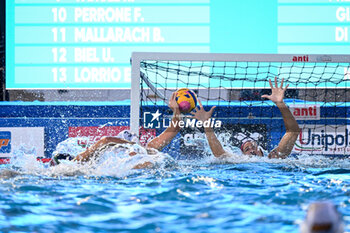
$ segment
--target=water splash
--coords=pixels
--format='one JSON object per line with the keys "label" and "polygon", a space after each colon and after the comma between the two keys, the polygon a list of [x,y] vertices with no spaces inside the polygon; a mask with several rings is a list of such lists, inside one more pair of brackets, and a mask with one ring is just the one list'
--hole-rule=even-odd
{"label": "water splash", "polygon": [[205,157],[201,159],[196,162],[197,165],[210,164],[231,164],[254,163],[283,164],[301,168],[333,168],[350,169],[350,160],[345,158],[333,158],[322,155],[309,154],[305,153],[299,154],[295,156],[290,156],[284,159],[270,159],[266,157],[252,156],[248,156],[243,154],[240,150],[236,150],[226,154],[224,157],[218,158],[212,155]]}
{"label": "water splash", "polygon": [[[101,176],[124,177],[143,172],[132,168],[140,164],[149,162],[153,164],[153,170],[177,169],[184,173],[188,173],[203,166],[215,164],[231,164],[258,163],[281,164],[294,168],[302,169],[317,168],[343,169],[350,170],[350,161],[342,159],[334,159],[319,155],[311,155],[304,153],[295,157],[291,156],[285,159],[271,159],[264,157],[259,157],[255,156],[251,157],[242,154],[240,150],[232,150],[225,158],[217,158],[208,153],[200,159],[194,160],[175,161],[172,157],[165,153],[159,152],[152,155],[148,154],[145,148],[138,145],[124,145],[121,151],[119,146],[109,147],[99,153],[98,158],[86,163],[82,163],[74,161],[67,161],[63,160],[59,165],[52,167],[37,160],[35,150],[22,151],[15,153],[10,165],[4,165],[0,171],[0,178],[11,178],[20,175],[29,175],[54,177],[63,176]],[[128,156],[132,152],[136,152],[136,156]]]}
{"label": "water splash", "polygon": [[[56,166],[51,166],[40,161],[37,161],[37,156],[33,153],[15,155],[11,160],[11,164],[3,166],[0,173],[0,177],[8,177],[15,176],[19,174],[36,175],[41,175],[54,177],[59,176],[80,176],[84,175],[93,176],[105,176],[124,177],[141,171],[132,168],[136,166],[147,162],[153,164],[153,168],[162,168],[172,163],[176,163],[170,156],[164,153],[160,152],[151,155],[147,153],[146,149],[138,145],[123,145],[122,149],[118,146],[109,147],[99,153],[97,157],[89,162],[83,163],[76,161],[61,160],[60,164]],[[132,152],[137,152],[137,154],[133,156],[128,155]]]}

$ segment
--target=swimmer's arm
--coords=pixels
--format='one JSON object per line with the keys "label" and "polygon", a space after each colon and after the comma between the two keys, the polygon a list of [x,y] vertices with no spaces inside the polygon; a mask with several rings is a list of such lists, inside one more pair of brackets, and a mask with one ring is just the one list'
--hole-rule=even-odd
{"label": "swimmer's arm", "polygon": [[181,113],[179,109],[178,105],[176,101],[176,93],[175,91],[169,101],[169,106],[173,111],[172,123],[170,123],[170,126],[165,130],[157,137],[152,140],[148,143],[147,147],[150,148],[156,149],[160,151],[161,150],[170,143],[180,130],[180,126],[179,126],[178,122],[180,119],[180,115]]}
{"label": "swimmer's arm", "polygon": [[161,150],[170,143],[180,130],[179,124],[175,123],[178,122],[180,119],[180,112],[174,112],[174,115],[172,119],[172,122],[169,127],[165,130],[157,137],[152,140],[147,144],[147,148],[151,148],[156,149],[160,151]]}
{"label": "swimmer's arm", "polygon": [[[217,138],[212,128],[210,127],[205,127],[205,133],[211,150],[215,157],[223,157],[226,153],[226,152],[223,148],[220,142]],[[191,114],[194,116],[192,117],[200,121],[204,122],[210,119],[216,106],[213,106],[207,113],[204,109],[202,104],[200,100],[198,100],[198,101],[200,108],[197,107]]]}
{"label": "swimmer's arm", "polygon": [[104,137],[98,141],[90,147],[83,152],[77,155],[77,157],[73,160],[77,161],[86,162],[90,160],[95,154],[95,152],[99,150],[102,147],[106,145],[111,143],[118,144],[134,144],[136,143],[132,142],[122,139],[114,137]]}
{"label": "swimmer's arm", "polygon": [[226,152],[223,148],[220,142],[217,138],[212,128],[210,127],[205,127],[205,132],[209,145],[211,149],[211,150],[215,157],[222,158],[226,153]]}
{"label": "swimmer's arm", "polygon": [[133,169],[141,169],[152,168],[154,165],[150,162],[144,162],[146,163],[139,164],[133,167]]}
{"label": "swimmer's arm", "polygon": [[272,95],[264,95],[261,97],[269,99],[274,102],[281,112],[286,130],[286,132],[279,143],[279,145],[273,150],[272,150],[268,156],[270,158],[286,158],[291,152],[293,148],[295,142],[300,132],[299,126],[294,117],[286,105],[283,100],[285,92],[289,85],[283,88],[283,84],[284,80],[283,77],[280,86],[278,86],[276,76],[274,82],[275,84],[275,88],[272,84],[271,80],[268,80],[272,91]]}
{"label": "swimmer's arm", "polygon": [[285,129],[286,127],[286,132],[279,143],[279,145],[269,154],[269,158],[281,158],[283,159],[290,155],[295,143],[301,130],[297,122],[292,114],[284,102],[279,102],[281,103],[276,103],[276,104],[280,111],[282,115],[284,121]]}

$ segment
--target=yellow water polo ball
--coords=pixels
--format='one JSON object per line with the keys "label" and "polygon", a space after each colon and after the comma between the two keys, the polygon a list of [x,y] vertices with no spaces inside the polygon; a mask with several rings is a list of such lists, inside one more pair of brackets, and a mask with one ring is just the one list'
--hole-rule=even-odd
{"label": "yellow water polo ball", "polygon": [[195,93],[191,90],[187,88],[180,88],[176,93],[176,100],[179,106],[180,111],[183,113],[188,113],[192,111],[197,105],[197,97]]}

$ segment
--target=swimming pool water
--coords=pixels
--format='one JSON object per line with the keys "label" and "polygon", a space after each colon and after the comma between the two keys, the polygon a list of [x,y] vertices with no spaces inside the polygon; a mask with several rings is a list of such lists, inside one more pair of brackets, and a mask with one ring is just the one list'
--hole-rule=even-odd
{"label": "swimming pool water", "polygon": [[298,159],[280,160],[261,160],[257,159],[241,161],[235,160],[222,162],[211,158],[195,161],[182,161],[146,170],[124,170],[109,166],[104,175],[102,167],[84,168],[70,164],[66,166],[48,168],[30,159],[14,165],[5,165],[0,168],[0,232],[177,232],[299,232],[299,223],[303,220],[307,206],[314,201],[327,200],[334,202],[343,216],[346,225],[345,230],[350,232],[350,162],[346,160],[332,160],[315,156],[307,156]]}

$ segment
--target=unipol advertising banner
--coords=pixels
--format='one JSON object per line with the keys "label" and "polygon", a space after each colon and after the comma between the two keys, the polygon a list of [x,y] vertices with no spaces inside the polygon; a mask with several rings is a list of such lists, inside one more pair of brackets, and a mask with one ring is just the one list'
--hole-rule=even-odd
{"label": "unipol advertising banner", "polygon": [[32,154],[40,157],[44,157],[44,127],[10,127],[8,128],[0,128],[0,157],[11,157],[14,155]]}
{"label": "unipol advertising banner", "polygon": [[297,153],[305,152],[314,154],[329,155],[350,155],[350,125],[299,125],[302,130],[295,144],[293,151]]}
{"label": "unipol advertising banner", "polygon": [[[350,54],[349,42],[350,2],[343,0],[263,0],[228,1],[212,0],[12,0],[6,2],[6,88],[11,89],[30,89],[101,88],[130,88],[130,59],[132,51],[145,52],[199,52],[228,53],[267,53],[328,54]],[[307,56],[300,56],[303,62],[308,62]]]}

